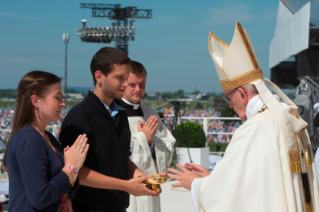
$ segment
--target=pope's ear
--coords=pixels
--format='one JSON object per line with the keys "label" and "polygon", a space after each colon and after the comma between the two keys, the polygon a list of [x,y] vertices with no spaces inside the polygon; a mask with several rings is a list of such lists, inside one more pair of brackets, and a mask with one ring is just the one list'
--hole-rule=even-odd
{"label": "pope's ear", "polygon": [[240,95],[243,101],[244,100],[248,98],[248,96],[247,92],[242,88],[237,89],[239,90]]}
{"label": "pope's ear", "polygon": [[39,96],[38,96],[34,94],[30,97],[31,104],[35,107],[38,108],[39,106],[39,100],[40,100]]}

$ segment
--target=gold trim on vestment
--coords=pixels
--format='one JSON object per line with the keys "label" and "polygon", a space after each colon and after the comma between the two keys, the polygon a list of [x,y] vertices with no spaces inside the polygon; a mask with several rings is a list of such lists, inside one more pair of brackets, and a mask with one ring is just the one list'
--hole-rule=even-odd
{"label": "gold trim on vestment", "polygon": [[306,144],[305,131],[303,130],[300,132],[302,143],[304,147],[305,161],[307,169],[308,168],[312,167],[312,160],[313,162],[311,155],[311,146]]}
{"label": "gold trim on vestment", "polygon": [[227,79],[229,79],[227,74],[226,73],[223,68],[223,62],[222,62],[221,66],[215,59],[215,58],[212,53],[211,42],[211,38],[212,36],[219,42],[226,47],[227,47],[227,51],[226,52],[223,56],[223,60],[222,61],[224,61],[224,59],[227,54],[229,50],[229,47],[230,45],[226,43],[219,38],[211,31],[210,30],[209,37],[209,50],[212,57],[215,63],[216,64],[218,65],[224,74]]}
{"label": "gold trim on vestment", "polygon": [[[215,64],[217,64],[218,67],[219,65],[219,67],[223,72],[227,78],[228,79],[227,75],[224,71],[222,67],[222,64],[219,64],[216,60],[212,53],[211,42],[211,37],[213,37],[219,42],[223,45],[228,48],[226,52],[226,54],[229,48],[229,44],[226,43],[220,39],[211,31],[210,30],[209,36],[209,40],[208,44],[210,53],[212,58],[213,59]],[[225,53],[224,57],[226,55]]]}
{"label": "gold trim on vestment", "polygon": [[308,145],[307,144],[305,153],[306,167],[308,168],[312,167],[311,152],[311,147],[312,146]]}
{"label": "gold trim on vestment", "polygon": [[299,151],[297,150],[292,150],[288,152],[290,161],[290,167],[291,173],[296,173],[301,172],[301,167]]}
{"label": "gold trim on vestment", "polygon": [[255,55],[249,42],[247,38],[243,28],[241,24],[237,22],[236,25],[237,29],[238,27],[240,37],[241,37],[247,52],[250,59],[253,67],[256,69],[260,69],[258,62]]}
{"label": "gold trim on vestment", "polygon": [[292,174],[295,173],[303,171],[301,169],[300,153],[299,146],[299,142],[296,134],[294,133],[293,133],[295,140],[297,148],[298,149],[294,150],[288,151],[290,162],[290,169]]}
{"label": "gold trim on vestment", "polygon": [[255,70],[255,69],[246,72],[234,78],[227,80],[220,80],[221,85],[223,90],[225,91],[226,90],[233,89],[252,82],[257,80],[263,78],[263,74],[261,69]]}
{"label": "gold trim on vestment", "polygon": [[[311,186],[309,178],[309,170],[310,169],[306,168],[308,181],[309,185],[310,192],[311,198],[310,204],[306,202],[306,197],[304,188],[303,183],[302,184],[303,197],[305,206],[305,212],[313,212],[313,208],[312,201],[313,195],[311,195]],[[305,132],[303,130],[298,134],[300,134],[301,140],[301,144],[304,148],[305,152],[305,156],[306,156],[306,152],[309,150],[305,150],[305,148],[303,144],[304,143],[303,140],[304,139],[303,137]],[[296,134],[294,133],[293,133],[294,135],[298,151],[299,158],[300,158],[300,154],[299,156],[300,151],[298,138]],[[301,173],[301,164],[299,160],[300,166],[299,164],[300,170]],[[301,183],[302,181],[303,182],[302,178],[301,179]],[[291,173],[293,173],[292,171]],[[307,168],[307,165],[306,166]]]}
{"label": "gold trim on vestment", "polygon": [[209,33],[209,50],[212,55],[211,42],[211,37],[213,37],[219,42],[226,47],[229,48],[229,44],[226,43],[219,38],[211,31]]}

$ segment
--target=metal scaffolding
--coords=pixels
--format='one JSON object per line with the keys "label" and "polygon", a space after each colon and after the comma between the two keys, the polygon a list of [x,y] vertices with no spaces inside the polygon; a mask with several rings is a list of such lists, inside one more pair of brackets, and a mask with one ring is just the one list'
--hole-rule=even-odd
{"label": "metal scaffolding", "polygon": [[112,27],[96,27],[94,28],[90,27],[86,27],[86,20],[82,20],[83,24],[82,29],[76,30],[77,31],[76,35],[78,35],[82,42],[89,42],[110,43],[115,40],[115,47],[119,49],[128,54],[128,40],[135,41],[135,28],[133,27],[133,23],[135,18],[148,19],[152,18],[152,10],[148,9],[137,9],[137,7],[129,7],[121,8],[121,4],[91,4],[81,3],[79,8],[88,9],[92,9],[92,17],[97,17],[108,18],[115,21],[115,23],[112,23]]}

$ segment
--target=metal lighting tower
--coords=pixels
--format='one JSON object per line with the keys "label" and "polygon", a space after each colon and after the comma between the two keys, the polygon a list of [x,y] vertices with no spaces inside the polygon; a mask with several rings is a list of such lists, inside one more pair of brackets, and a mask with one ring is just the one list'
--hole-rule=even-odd
{"label": "metal lighting tower", "polygon": [[69,41],[70,37],[69,34],[64,33],[62,37],[65,44],[65,93],[64,91],[65,95],[65,104],[66,106],[67,97],[66,93],[67,95],[67,45]]}
{"label": "metal lighting tower", "polygon": [[86,28],[86,19],[82,20],[83,25],[81,29],[75,31],[77,31],[76,35],[80,36],[81,41],[84,42],[110,43],[115,40],[115,47],[119,49],[128,54],[128,42],[130,38],[133,42],[135,39],[135,29],[133,26],[134,18],[148,19],[152,18],[152,10],[148,9],[137,9],[137,7],[129,7],[121,8],[121,4],[90,4],[82,3],[79,7],[85,9],[87,8],[92,9],[92,17],[106,17],[111,20],[115,20],[115,23],[112,23],[112,27],[99,27],[91,28],[93,27]]}

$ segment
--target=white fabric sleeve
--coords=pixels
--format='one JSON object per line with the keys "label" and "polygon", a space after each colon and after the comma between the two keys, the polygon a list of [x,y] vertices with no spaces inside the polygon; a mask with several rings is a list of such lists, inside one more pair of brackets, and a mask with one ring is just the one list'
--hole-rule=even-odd
{"label": "white fabric sleeve", "polygon": [[317,174],[317,179],[319,185],[319,147],[316,152],[314,160]]}
{"label": "white fabric sleeve", "polygon": [[195,178],[192,183],[191,188],[191,196],[193,204],[194,210],[194,212],[198,212],[198,208],[196,196],[196,184],[197,178]]}

